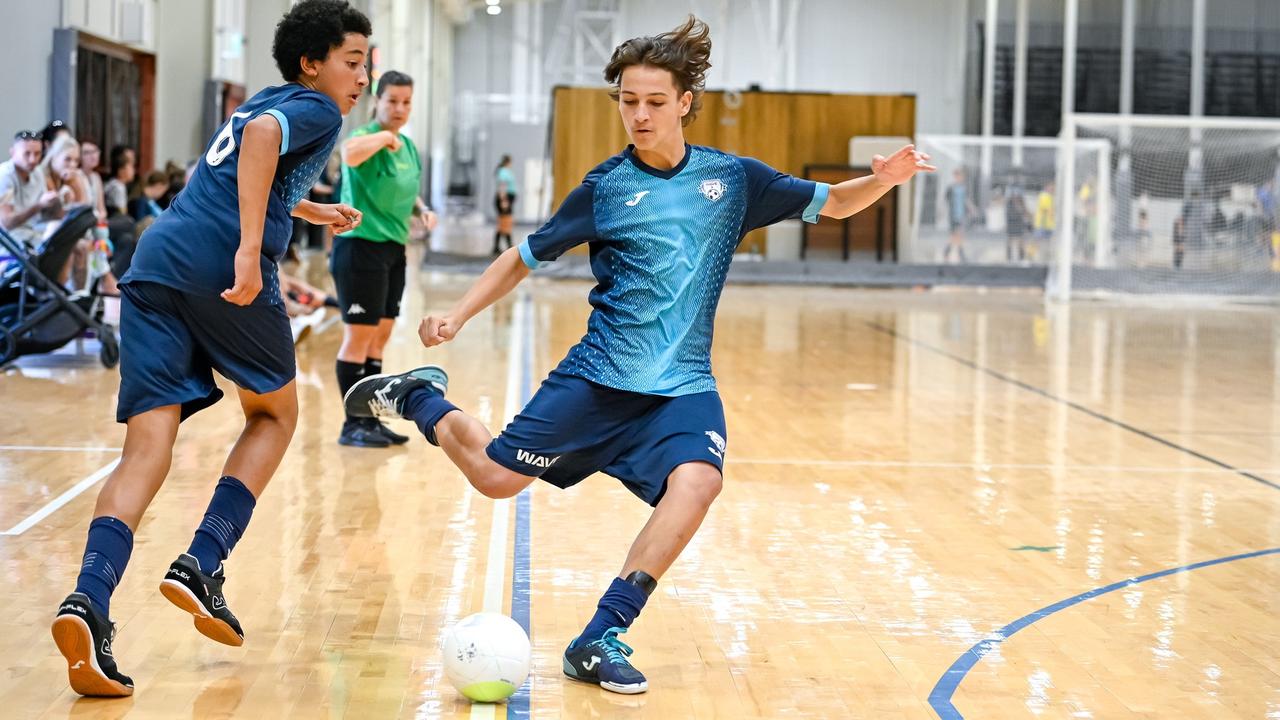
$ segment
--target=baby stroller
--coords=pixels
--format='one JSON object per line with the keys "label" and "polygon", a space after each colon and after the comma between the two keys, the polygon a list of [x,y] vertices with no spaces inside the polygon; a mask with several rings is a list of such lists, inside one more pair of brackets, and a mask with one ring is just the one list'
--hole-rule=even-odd
{"label": "baby stroller", "polygon": [[0,367],[19,356],[51,352],[80,336],[86,330],[92,330],[101,343],[99,357],[104,367],[111,368],[119,362],[119,346],[114,330],[99,320],[99,297],[94,293],[71,295],[55,281],[79,241],[97,224],[92,207],[84,206],[71,211],[58,228],[35,253],[29,253],[24,244],[0,228],[0,247],[16,261],[0,272]]}

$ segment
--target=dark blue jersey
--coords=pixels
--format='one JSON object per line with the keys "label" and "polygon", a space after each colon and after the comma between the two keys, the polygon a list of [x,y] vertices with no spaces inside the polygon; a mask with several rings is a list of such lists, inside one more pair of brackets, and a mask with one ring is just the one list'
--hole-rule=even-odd
{"label": "dark blue jersey", "polygon": [[264,114],[274,117],[281,129],[280,155],[267,202],[260,257],[263,287],[253,304],[276,304],[281,302],[276,265],[287,249],[292,230],[291,211],[317,181],[328,160],[341,128],[342,118],[339,108],[328,96],[292,83],[262,90],[239,108],[210,142],[187,186],[142,236],[125,281],[150,281],[198,295],[217,295],[235,285],[234,257],[240,243],[240,219],[237,175],[243,129],[250,121]]}
{"label": "dark blue jersey", "polygon": [[573,246],[589,243],[592,271],[598,283],[588,298],[593,307],[586,335],[559,365],[561,371],[608,387],[648,394],[676,396],[715,390],[710,358],[715,311],[735,249],[748,232],[785,219],[800,218],[815,223],[828,195],[829,186],[777,172],[761,162],[698,146],[688,146],[683,162],[670,170],[656,170],[641,162],[631,147],[593,169],[541,229],[518,248],[529,267],[554,259]]}

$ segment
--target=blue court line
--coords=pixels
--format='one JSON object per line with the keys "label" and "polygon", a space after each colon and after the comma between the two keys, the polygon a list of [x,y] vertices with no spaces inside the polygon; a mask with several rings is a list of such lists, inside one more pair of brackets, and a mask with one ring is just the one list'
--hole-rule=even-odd
{"label": "blue court line", "polygon": [[[517,497],[514,542],[514,559],[512,573],[512,616],[531,637],[530,612],[530,534],[531,488],[526,488]],[[523,295],[516,300],[525,304],[524,325],[520,330],[523,335],[524,352],[522,362],[520,382],[521,406],[527,404],[532,395],[532,364],[534,335],[532,331],[532,304],[529,295]],[[528,718],[530,714],[530,703],[533,680],[532,675],[507,702],[507,718]]]}
{"label": "blue court line", "polygon": [[928,702],[942,720],[963,720],[963,716],[952,703],[953,694],[971,669],[997,646],[1019,631],[1050,615],[1085,601],[1116,590],[1178,573],[1191,571],[1215,565],[1267,555],[1280,553],[1279,547],[1208,560],[1128,579],[1089,591],[1048,606],[1023,617],[1001,628],[990,637],[972,646],[952,664],[939,680],[929,695]]}
{"label": "blue court line", "polygon": [[943,356],[967,367],[1069,407],[1085,414],[1206,462],[1279,491],[1280,484],[1241,469],[1227,463],[1091,409],[1073,401],[1059,397],[1043,389],[978,364],[972,361],[925,342],[910,337],[875,322],[868,321],[865,325],[877,331]]}

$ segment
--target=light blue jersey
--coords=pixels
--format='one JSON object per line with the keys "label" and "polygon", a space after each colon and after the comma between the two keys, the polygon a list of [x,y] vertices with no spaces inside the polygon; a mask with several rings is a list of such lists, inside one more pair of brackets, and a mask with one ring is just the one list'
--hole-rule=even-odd
{"label": "light blue jersey", "polygon": [[511,195],[517,194],[517,188],[516,177],[513,171],[507,167],[501,167],[497,170],[496,177],[496,184],[499,191]]}
{"label": "light blue jersey", "polygon": [[777,172],[757,160],[730,155],[711,148],[688,145],[683,161],[670,171],[645,166],[630,147],[595,168],[567,198],[551,219],[518,248],[529,267],[553,260],[574,246],[589,243],[592,270],[597,282],[588,299],[593,308],[585,335],[560,364],[558,370],[611,388],[647,394],[677,396],[716,390],[710,359],[715,311],[735,249],[747,232],[793,217],[816,223],[830,187]]}

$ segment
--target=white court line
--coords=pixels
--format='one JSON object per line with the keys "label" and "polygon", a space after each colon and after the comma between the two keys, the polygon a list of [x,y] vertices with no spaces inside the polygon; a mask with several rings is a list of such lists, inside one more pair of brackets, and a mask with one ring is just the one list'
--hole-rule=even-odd
{"label": "white court line", "polygon": [[[486,563],[483,608],[485,612],[503,613],[507,575],[505,562],[508,548],[508,536],[511,499],[493,500],[493,515]],[[523,300],[525,294],[522,290],[517,295],[510,325],[507,380],[504,407],[504,423],[509,423],[522,408],[521,375],[524,339],[523,327],[526,321],[526,304]],[[497,705],[493,703],[476,703],[471,706],[471,720],[493,720],[496,716]]]}
{"label": "white court line", "polygon": [[[821,467],[841,467],[951,469],[1010,469],[1084,471],[1154,473],[1219,473],[1236,471],[1222,468],[1094,465],[1019,464],[1013,463],[938,462],[858,460],[831,460],[796,458],[770,459],[747,459],[733,458],[725,460],[727,465],[739,464],[748,465],[795,465]],[[1245,469],[1239,471],[1257,474],[1280,474],[1280,468]]]}
{"label": "white court line", "polygon": [[7,451],[54,452],[88,452],[92,453],[111,452],[120,452],[123,448],[115,447],[96,447],[74,446],[42,446],[20,445],[0,445],[0,452]]}
{"label": "white court line", "polygon": [[87,489],[100,481],[113,471],[121,459],[117,458],[85,478],[74,486],[57,497],[18,524],[0,534],[6,536],[13,536],[20,535],[63,506]]}

